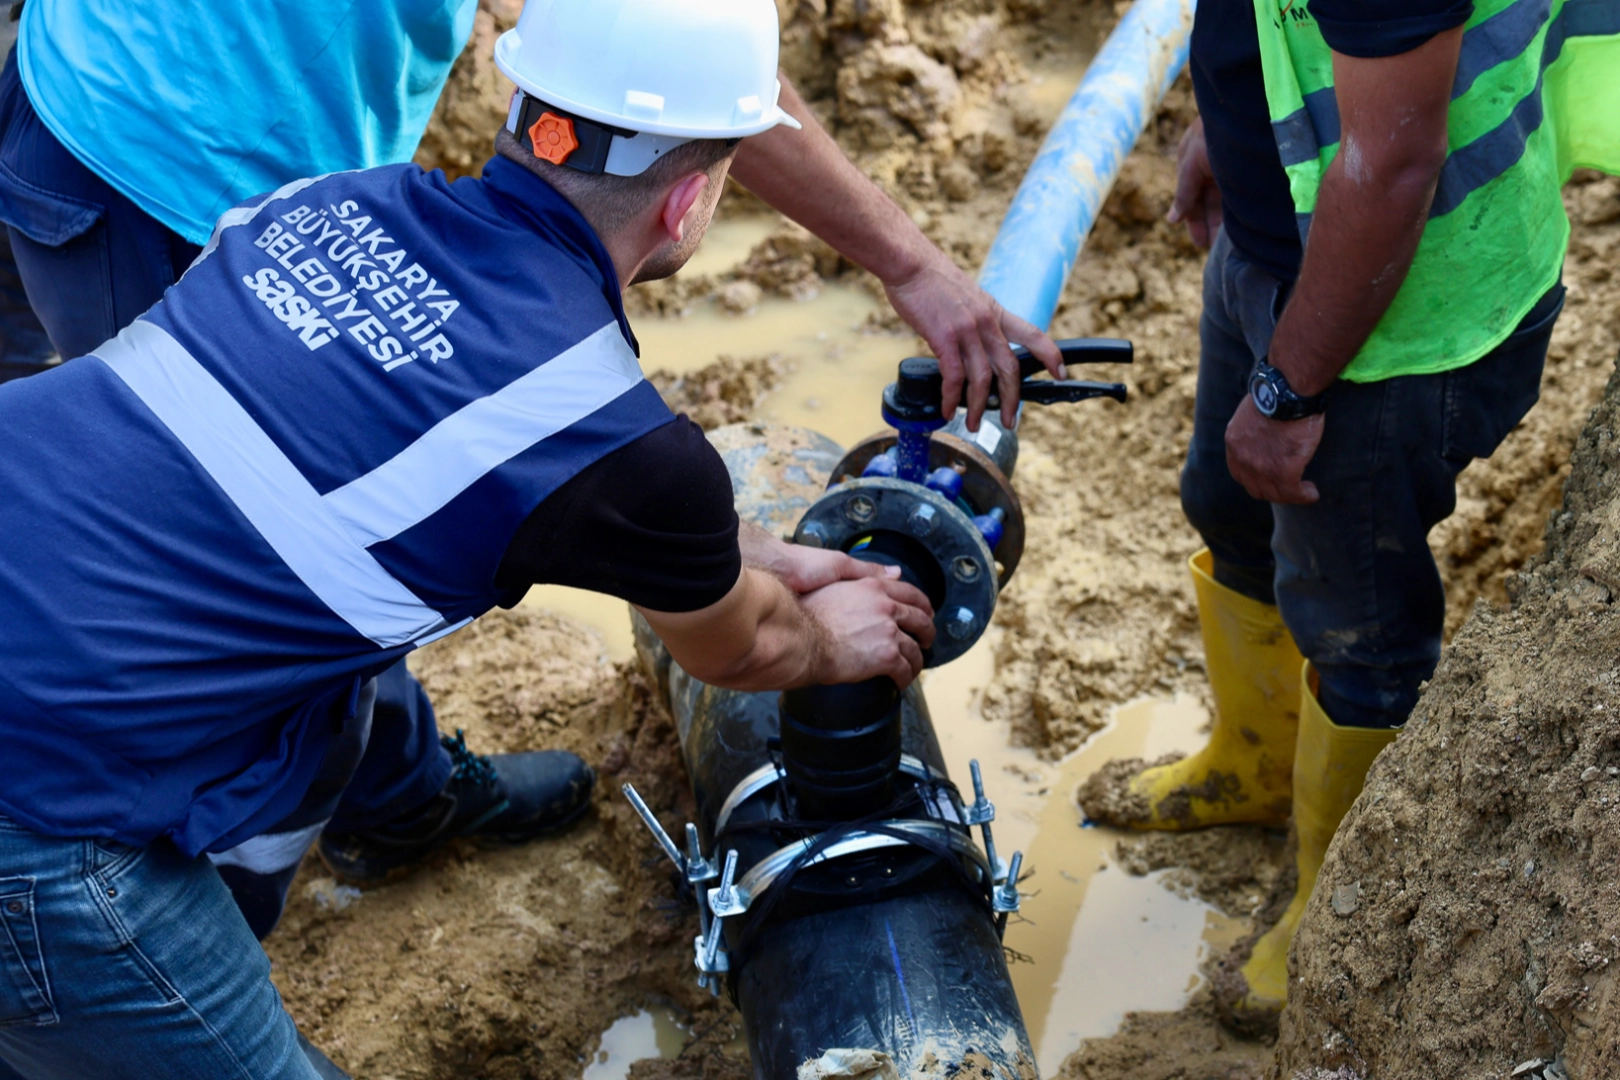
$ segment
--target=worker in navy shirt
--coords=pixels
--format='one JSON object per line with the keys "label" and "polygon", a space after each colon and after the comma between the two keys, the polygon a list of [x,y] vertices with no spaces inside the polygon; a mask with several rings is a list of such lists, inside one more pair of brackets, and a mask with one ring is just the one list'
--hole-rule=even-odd
{"label": "worker in navy shirt", "polygon": [[[1488,456],[1535,402],[1551,330],[1562,304],[1561,265],[1569,230],[1558,191],[1572,163],[1615,163],[1613,130],[1561,142],[1553,127],[1617,115],[1580,64],[1620,62],[1605,46],[1564,57],[1566,41],[1620,34],[1620,3],[1564,4],[1531,0],[1200,0],[1192,32],[1190,69],[1200,115],[1181,143],[1172,220],[1208,249],[1195,421],[1181,488],[1183,508],[1207,546],[1191,559],[1215,710],[1209,744],[1194,756],[1134,773],[1125,799],[1085,799],[1091,815],[1135,828],[1180,829],[1235,823],[1295,826],[1299,885],[1282,919],[1226,960],[1216,993],[1224,1018],[1241,1029],[1273,1029],[1286,997],[1288,946],[1312,893],[1327,845],[1379,751],[1395,738],[1439,658],[1445,598],[1426,535],[1455,508],[1455,478],[1471,459]],[[1544,80],[1556,80],[1572,114],[1554,116],[1543,104]]]}
{"label": "worker in navy shirt", "polygon": [[263,951],[209,858],[260,842],[302,852],[338,801],[366,743],[379,672],[541,581],[601,590],[631,601],[695,678],[745,690],[916,676],[934,631],[927,599],[888,570],[739,527],[726,468],[691,421],[673,416],[641,373],[620,287],[674,273],[701,242],[740,141],[794,122],[777,104],[775,7],[766,0],[729,0],[701,23],[660,0],[562,0],[529,8],[498,54],[521,90],[483,178],[453,182],[406,164],[294,182],[226,213],[196,261],[162,301],[88,356],[0,388],[0,534],[31,538],[0,551],[0,1014],[0,1076],[41,1080],[173,1076],[309,1079],[317,1074],[271,984]]}
{"label": "worker in navy shirt", "polygon": [[[474,0],[429,4],[374,0],[310,9],[302,5],[229,2],[144,9],[112,0],[32,0],[20,7],[20,39],[0,74],[0,212],[31,300],[65,360],[90,352],[156,301],[196,257],[222,210],[294,178],[409,160],[472,24]],[[556,830],[585,808],[592,776],[581,760],[560,752],[477,756],[459,739],[440,738],[427,695],[403,664],[379,676],[368,752],[318,842],[321,855],[341,878],[364,882],[396,872],[458,834],[518,840]],[[845,158],[789,85],[779,101],[804,129],[763,134],[741,147],[732,176],[882,280],[895,310],[925,337],[942,361],[948,401],[965,380],[974,425],[996,381],[1007,423],[1016,409],[1017,369],[1006,344],[1011,336],[1056,363],[1047,336],[1003,310]],[[258,933],[269,933],[296,868],[292,846],[270,838],[218,856],[223,871]]]}

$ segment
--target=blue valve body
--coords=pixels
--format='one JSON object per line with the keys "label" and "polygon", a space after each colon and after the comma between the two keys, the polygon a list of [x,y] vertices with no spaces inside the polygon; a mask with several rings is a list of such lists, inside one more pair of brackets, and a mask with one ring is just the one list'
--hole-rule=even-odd
{"label": "blue valve body", "polygon": [[898,479],[920,484],[924,483],[928,470],[931,433],[944,426],[944,420],[909,421],[897,416],[886,407],[882,410],[884,420],[897,431],[896,459]]}

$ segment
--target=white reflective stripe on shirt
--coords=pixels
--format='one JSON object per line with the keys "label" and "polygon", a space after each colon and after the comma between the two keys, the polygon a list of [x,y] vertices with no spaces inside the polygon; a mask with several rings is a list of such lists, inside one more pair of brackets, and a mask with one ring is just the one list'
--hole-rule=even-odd
{"label": "white reflective stripe on shirt", "polygon": [[644,379],[637,360],[615,321],[492,394],[472,401],[441,421],[391,459],[324,496],[325,503],[348,528],[356,543],[366,546],[394,537],[429,517],[492,470],[550,436],[591,415],[639,384]]}
{"label": "white reflective stripe on shirt", "polygon": [[221,384],[168,333],[145,319],[139,319],[92,353],[120,377],[194,457],[299,579],[337,615],[368,639],[385,648],[400,645],[440,628],[445,620],[396,579],[352,537],[300,471]]}
{"label": "white reflective stripe on shirt", "polygon": [[207,855],[213,865],[237,867],[255,874],[270,875],[289,869],[300,863],[327,823],[323,821],[306,827],[288,832],[261,834],[225,851]]}
{"label": "white reflective stripe on shirt", "polygon": [[319,176],[291,181],[254,204],[235,207],[221,215],[207,243],[187,270],[203,262],[217,249],[221,235],[225,229],[247,223],[252,220],[270,203],[297,193],[325,177]]}

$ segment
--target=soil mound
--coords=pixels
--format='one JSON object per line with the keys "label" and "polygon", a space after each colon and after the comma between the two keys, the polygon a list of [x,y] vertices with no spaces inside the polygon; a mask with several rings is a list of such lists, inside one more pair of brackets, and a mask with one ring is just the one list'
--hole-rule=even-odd
{"label": "soil mound", "polygon": [[1290,1078],[1305,1067],[1345,1068],[1384,1080],[1439,1076],[1504,1077],[1531,1058],[1558,1064],[1572,1080],[1620,1076],[1620,873],[1620,608],[1620,496],[1613,483],[1620,454],[1620,383],[1616,378],[1580,438],[1563,508],[1549,524],[1546,556],[1518,580],[1509,611],[1480,607],[1456,638],[1398,743],[1381,757],[1332,847],[1295,947],[1294,984],[1271,1077]]}

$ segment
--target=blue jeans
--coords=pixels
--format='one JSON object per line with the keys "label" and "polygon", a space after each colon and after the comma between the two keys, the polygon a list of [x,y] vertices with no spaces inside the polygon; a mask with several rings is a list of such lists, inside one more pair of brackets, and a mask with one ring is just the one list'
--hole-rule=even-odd
{"label": "blue jeans", "polygon": [[[29,301],[64,361],[90,353],[158,301],[201,251],[148,214],[73,156],[48,130],[33,109],[19,79],[14,49],[0,72],[0,210]],[[351,831],[381,825],[422,805],[443,789],[451,774],[450,758],[440,745],[433,707],[402,661],[376,679],[376,704],[368,749],[336,809],[324,811],[338,826]],[[304,847],[287,842],[296,833],[309,832],[313,821],[307,806],[270,832],[274,840],[225,855],[223,872],[256,933],[267,934],[276,922]],[[0,313],[4,313],[4,276],[0,272]]]}
{"label": "blue jeans", "polygon": [[270,963],[212,865],[204,858],[187,858],[164,841],[142,849],[100,840],[47,838],[0,817],[0,1080],[151,1080],[316,1080],[317,1075],[298,1046],[295,1028],[269,978]]}
{"label": "blue jeans", "polygon": [[1402,725],[1439,659],[1445,607],[1443,586],[1426,539],[1431,528],[1455,510],[1455,478],[1472,459],[1488,457],[1535,403],[1552,328],[1562,307],[1563,287],[1550,290],[1502,345],[1470,366],[1439,374],[1397,377],[1373,383],[1336,382],[1328,391],[1323,440],[1304,476],[1318,485],[1320,501],[1310,506],[1273,505],[1250,497],[1226,470],[1225,428],[1244,395],[1256,360],[1265,355],[1290,286],[1249,262],[1221,233],[1206,264],[1194,430],[1180,486],[1184,512],[1212,551],[1216,580],[1253,599],[1276,604],[1303,654],[1320,675],[1319,700],[1333,721],[1345,726],[1388,727]]}

